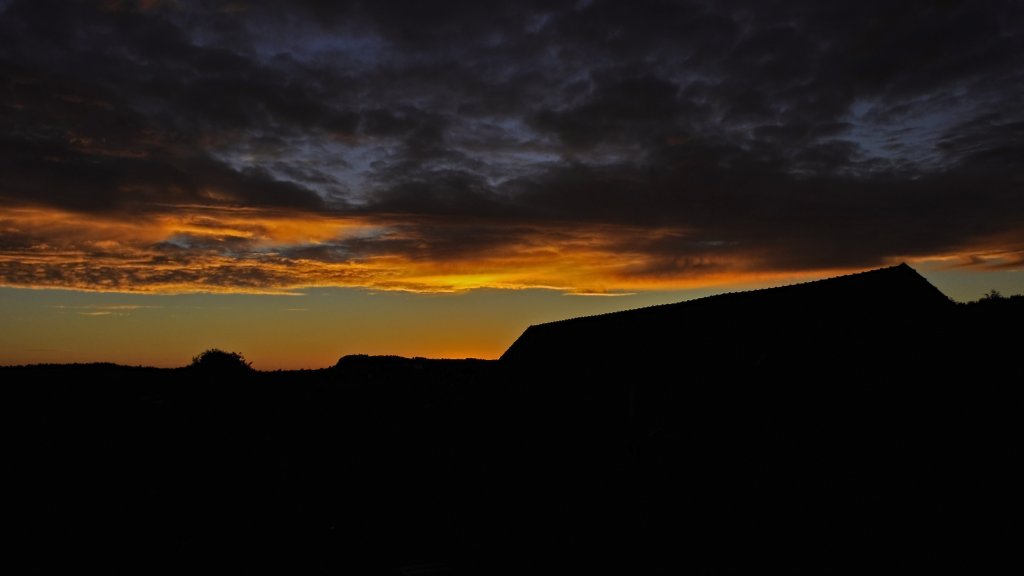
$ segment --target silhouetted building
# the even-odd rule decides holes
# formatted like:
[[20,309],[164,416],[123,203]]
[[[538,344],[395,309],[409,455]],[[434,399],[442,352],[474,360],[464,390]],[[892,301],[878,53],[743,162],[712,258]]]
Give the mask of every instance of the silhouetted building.
[[935,333],[920,334],[924,323],[933,324],[955,308],[955,304],[908,265],[902,265],[796,285],[720,295],[676,303],[530,326],[500,359],[506,364],[552,366],[571,364],[593,368],[622,365],[623,361],[636,365],[684,361],[691,365],[705,365],[712,360],[722,362],[718,368],[728,371],[773,362],[781,352],[787,355],[810,352],[833,359],[867,348],[884,353],[880,346],[918,346]]

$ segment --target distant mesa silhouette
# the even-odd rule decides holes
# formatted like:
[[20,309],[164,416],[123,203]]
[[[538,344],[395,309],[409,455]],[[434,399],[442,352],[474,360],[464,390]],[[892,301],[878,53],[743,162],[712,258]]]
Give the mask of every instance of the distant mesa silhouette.
[[[670,362],[683,356],[693,363],[712,358],[741,364],[764,360],[764,353],[786,349],[787,353],[796,353],[798,345],[821,353],[822,340],[857,345],[857,337],[879,344],[904,331],[918,331],[921,322],[935,322],[957,307],[955,303],[905,263],[896,266],[794,285],[712,296],[695,300],[571,319],[530,326],[500,358],[504,364],[554,365],[571,363],[584,366],[621,365],[623,361]],[[732,358],[728,351],[735,351],[739,358]]]
[[379,355],[357,354],[352,354],[340,357],[334,368],[360,368],[386,365],[407,364],[419,359],[412,359],[395,355]]

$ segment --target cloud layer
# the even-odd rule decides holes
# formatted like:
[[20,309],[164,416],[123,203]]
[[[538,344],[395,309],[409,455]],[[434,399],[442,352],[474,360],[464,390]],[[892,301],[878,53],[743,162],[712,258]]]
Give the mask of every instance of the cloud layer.
[[722,281],[742,276],[862,268],[902,259],[947,258],[966,265],[1020,266],[1024,258],[1024,9],[1018,1],[764,1],[382,2],[161,0],[7,0],[0,10],[0,284],[133,291],[280,291],[316,284],[427,291],[544,286],[578,292],[604,292]]

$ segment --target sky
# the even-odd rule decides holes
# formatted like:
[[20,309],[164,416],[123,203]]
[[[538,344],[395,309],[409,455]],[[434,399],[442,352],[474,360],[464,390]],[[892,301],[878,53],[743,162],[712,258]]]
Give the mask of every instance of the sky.
[[1017,0],[840,0],[511,1],[0,0],[0,335],[0,363],[97,360],[174,366],[211,346],[236,348],[261,368],[323,367],[346,353],[497,357],[529,323],[848,273],[907,261],[954,299],[974,299],[990,289],[1024,293],[1024,5]]

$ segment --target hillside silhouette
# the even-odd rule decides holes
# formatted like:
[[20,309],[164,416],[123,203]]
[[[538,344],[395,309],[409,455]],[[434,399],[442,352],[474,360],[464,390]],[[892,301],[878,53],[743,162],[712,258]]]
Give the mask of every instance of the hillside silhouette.
[[105,364],[0,368],[4,409],[9,562],[42,573],[90,566],[114,573],[177,573],[192,571],[393,574],[571,574],[606,571],[633,574],[746,574],[775,569],[793,574],[847,574],[943,571],[991,573],[1015,560],[1020,477],[1016,470],[1021,408],[1019,342],[997,336],[1018,331],[1024,316],[1024,298],[992,296],[971,304],[955,304],[906,265],[821,281],[531,326],[498,361],[347,356],[323,370],[264,372],[251,370],[242,355],[213,349],[181,369],[128,368]]

